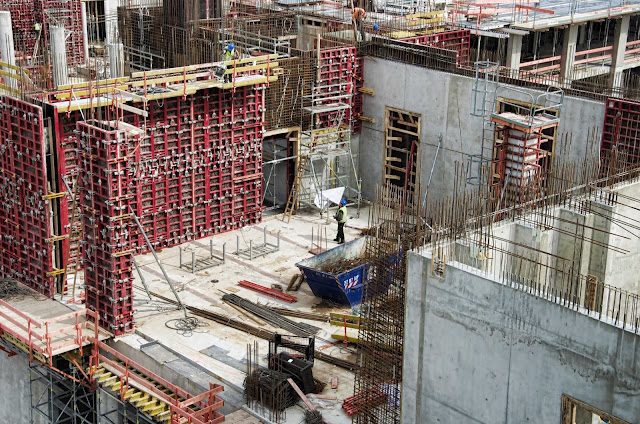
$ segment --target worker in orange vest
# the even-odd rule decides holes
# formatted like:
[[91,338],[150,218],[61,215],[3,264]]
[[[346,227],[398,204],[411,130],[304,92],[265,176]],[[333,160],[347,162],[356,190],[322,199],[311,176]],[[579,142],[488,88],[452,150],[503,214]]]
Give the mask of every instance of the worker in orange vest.
[[[366,14],[365,10],[359,7],[353,7],[353,13],[352,20],[354,27],[354,37],[355,41],[365,41],[365,37],[364,20]],[[358,31],[360,34],[360,40],[357,39],[357,35]]]

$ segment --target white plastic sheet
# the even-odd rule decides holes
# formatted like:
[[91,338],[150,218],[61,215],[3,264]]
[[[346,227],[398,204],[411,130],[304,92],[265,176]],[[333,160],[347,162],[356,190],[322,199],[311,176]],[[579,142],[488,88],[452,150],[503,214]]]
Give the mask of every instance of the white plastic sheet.
[[315,197],[314,203],[319,209],[324,210],[329,207],[331,203],[338,204],[342,198],[344,193],[345,187],[339,187],[337,188],[331,189],[318,192]]

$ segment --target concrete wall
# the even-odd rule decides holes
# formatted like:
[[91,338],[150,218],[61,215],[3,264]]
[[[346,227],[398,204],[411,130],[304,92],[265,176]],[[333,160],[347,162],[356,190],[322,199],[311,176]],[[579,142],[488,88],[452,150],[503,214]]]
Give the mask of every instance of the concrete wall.
[[[15,356],[8,357],[6,353],[0,351],[0,384],[3,388],[1,392],[0,413],[0,422],[4,423],[21,424],[27,424],[31,422],[30,419],[31,408],[30,403],[30,393],[29,364],[28,359],[25,355],[19,354]],[[42,422],[38,417],[34,417],[34,423]]]
[[[640,231],[633,227],[638,224],[633,220],[638,220],[638,212],[639,202],[633,199],[640,199],[640,182],[619,187],[616,191],[623,197],[618,197],[618,204],[613,207],[613,217],[615,222],[607,221],[603,223],[604,229],[611,232],[607,236],[608,244],[627,251],[626,253],[621,253],[610,250],[600,250],[600,256],[592,255],[592,262],[605,263],[605,268],[604,282],[640,295],[640,277],[638,273],[640,261]],[[602,206],[594,210],[599,214],[607,216],[608,206]]]
[[407,278],[404,366],[402,401],[402,423],[560,423],[562,393],[633,423],[640,422],[640,337],[566,308],[490,280],[471,270],[446,266],[444,281],[430,276],[430,259],[410,251]]
[[[481,153],[483,119],[472,115],[474,79],[376,58],[366,57],[364,71],[365,87],[375,90],[375,96],[364,95],[364,116],[376,119],[374,124],[364,122],[360,160],[364,198],[373,199],[375,186],[382,182],[385,112],[385,107],[389,106],[421,114],[422,118],[421,138],[422,154],[421,183],[426,186],[437,148],[439,134],[443,134],[443,142],[435,165],[431,187],[430,199],[439,199],[451,193],[454,181],[455,162],[467,163],[469,155]],[[565,147],[562,137],[557,140],[556,153],[566,149],[568,156],[575,159],[584,158],[585,152],[594,150],[597,146],[586,146],[588,131],[595,126],[603,127],[605,104],[580,98],[565,98],[558,135],[570,132],[574,134]],[[526,100],[523,96],[512,93],[514,99]],[[536,96],[542,93],[529,90]]]

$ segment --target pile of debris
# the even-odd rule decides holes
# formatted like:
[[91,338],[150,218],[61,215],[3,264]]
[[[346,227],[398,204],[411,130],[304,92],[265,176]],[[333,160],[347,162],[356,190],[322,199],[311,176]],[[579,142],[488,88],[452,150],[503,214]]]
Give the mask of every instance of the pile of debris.
[[361,257],[362,258],[343,259],[317,268],[321,271],[331,274],[339,274],[350,270],[364,264],[368,262],[367,258]]

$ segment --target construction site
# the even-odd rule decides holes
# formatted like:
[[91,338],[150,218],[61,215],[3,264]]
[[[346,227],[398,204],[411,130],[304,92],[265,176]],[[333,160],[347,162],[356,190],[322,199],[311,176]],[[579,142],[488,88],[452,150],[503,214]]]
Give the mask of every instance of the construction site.
[[0,190],[4,196],[0,215],[0,422],[17,424],[412,423],[478,423],[639,424],[640,415],[640,2],[613,0],[0,0]]

